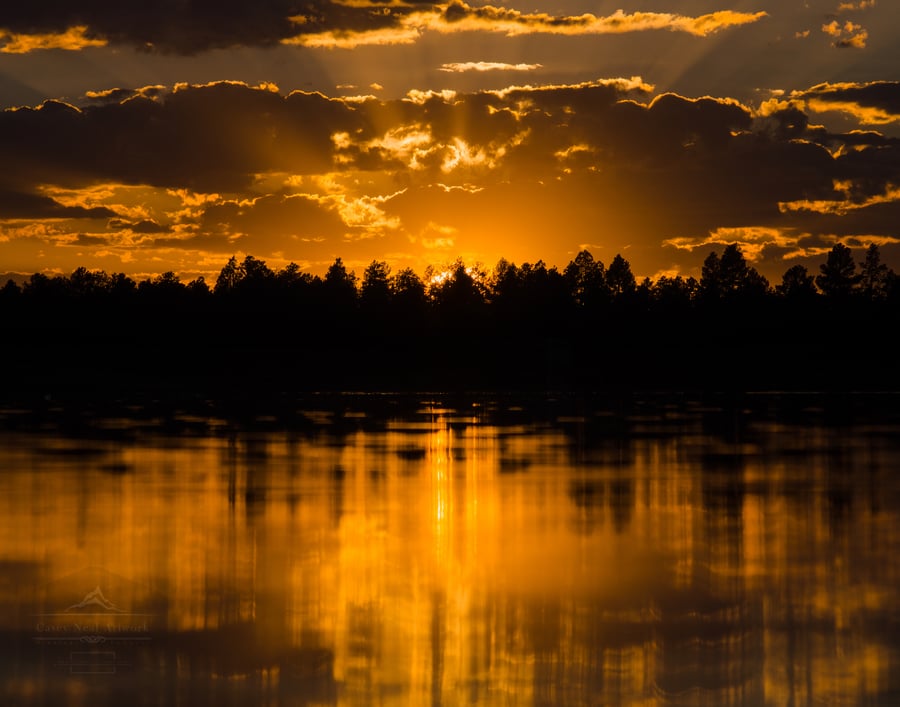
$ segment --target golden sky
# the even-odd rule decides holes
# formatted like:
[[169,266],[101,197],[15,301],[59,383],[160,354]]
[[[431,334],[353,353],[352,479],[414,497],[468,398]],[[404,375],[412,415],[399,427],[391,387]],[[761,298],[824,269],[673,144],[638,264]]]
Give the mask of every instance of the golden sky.
[[71,271],[79,265],[143,277],[172,269],[187,278],[217,272],[230,256],[252,254],[275,268],[292,261],[319,274],[338,256],[359,273],[373,258],[420,271],[462,257],[490,268],[499,258],[563,266],[583,247],[607,263],[621,252],[639,277],[696,273],[709,251],[737,241],[753,264],[775,282],[794,263],[816,268],[836,241],[858,249],[877,242],[885,262],[900,271],[900,10],[887,0],[595,1],[422,2],[391,0],[121,3],[110,0],[34,0],[0,7],[0,275]]

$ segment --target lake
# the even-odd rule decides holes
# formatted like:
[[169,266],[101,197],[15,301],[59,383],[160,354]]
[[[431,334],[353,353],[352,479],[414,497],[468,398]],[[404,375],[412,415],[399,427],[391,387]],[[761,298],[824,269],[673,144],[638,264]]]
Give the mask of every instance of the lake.
[[673,395],[618,398],[420,395],[313,395],[272,405],[194,401],[176,406],[149,401],[80,406],[52,401],[0,409],[0,702],[5,705],[890,705],[900,698],[900,396],[743,395],[720,399]]

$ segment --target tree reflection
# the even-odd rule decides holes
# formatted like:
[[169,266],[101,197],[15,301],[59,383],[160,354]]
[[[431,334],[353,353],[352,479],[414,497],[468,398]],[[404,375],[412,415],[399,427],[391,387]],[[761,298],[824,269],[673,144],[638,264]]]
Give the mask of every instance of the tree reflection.
[[[154,427],[128,416],[93,419],[72,436],[44,417],[33,429],[18,423],[0,431],[0,516],[10,531],[0,536],[1,565],[10,581],[0,587],[0,685],[14,704],[69,704],[73,688],[93,704],[122,704],[136,688],[153,703],[228,704],[716,704],[889,703],[896,692],[897,637],[892,624],[900,583],[894,555],[900,529],[900,503],[894,471],[900,454],[893,403],[876,415],[873,398],[747,397],[728,408],[692,398],[602,404],[556,398],[529,405],[526,398],[428,396],[402,402],[316,397],[277,424],[213,418],[201,429],[190,411],[175,412],[170,427]],[[61,654],[35,640],[34,617],[59,613],[99,584],[116,605],[147,616],[146,640],[117,648],[126,680],[89,680],[57,672]],[[85,589],[70,571],[74,563],[101,563],[128,582],[90,576]],[[838,423],[825,414],[829,403],[852,409]],[[504,473],[503,458],[529,461],[515,474]],[[128,463],[130,474],[109,475],[108,464]],[[65,642],[67,630],[47,633]]]

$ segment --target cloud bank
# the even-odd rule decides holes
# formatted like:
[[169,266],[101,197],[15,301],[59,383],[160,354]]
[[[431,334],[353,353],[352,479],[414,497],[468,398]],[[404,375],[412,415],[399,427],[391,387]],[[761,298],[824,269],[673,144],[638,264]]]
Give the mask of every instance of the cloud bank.
[[127,45],[146,50],[190,54],[231,47],[266,47],[281,43],[315,47],[346,48],[364,45],[410,43],[425,33],[489,32],[515,36],[534,33],[571,35],[614,34],[652,30],[669,30],[705,37],[728,28],[757,22],[767,13],[720,10],[696,16],[659,12],[617,12],[606,16],[587,14],[573,16],[530,13],[492,5],[473,6],[457,0],[445,3],[407,1],[272,0],[250,3],[233,0],[211,3],[200,0],[188,0],[145,3],[125,3],[108,0],[32,0],[26,3],[5,3],[0,10],[0,53],[24,53],[45,49],[75,50],[108,45]]
[[900,83],[822,84],[755,107],[727,98],[659,94],[639,77],[466,92],[412,92],[402,99],[336,98],[315,92],[281,93],[275,85],[231,82],[95,91],[74,104],[54,101],[0,113],[0,230],[0,256],[13,265],[51,249],[64,263],[131,263],[138,267],[195,271],[221,267],[222,255],[240,252],[321,269],[338,255],[359,269],[374,257],[416,267],[461,256],[491,261],[501,257],[563,265],[586,243],[595,244],[595,255],[606,261],[623,251],[641,275],[692,269],[715,244],[738,241],[758,266],[773,279],[793,263],[816,257],[837,240],[857,246],[879,241],[890,263],[900,218],[900,142],[873,130],[829,131],[809,120],[814,111],[840,109],[863,121],[895,119],[900,111]]

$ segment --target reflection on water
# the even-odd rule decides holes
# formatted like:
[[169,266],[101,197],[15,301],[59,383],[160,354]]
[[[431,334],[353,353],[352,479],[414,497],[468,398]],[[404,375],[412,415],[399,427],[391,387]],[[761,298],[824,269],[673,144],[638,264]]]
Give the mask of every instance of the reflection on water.
[[754,409],[709,407],[688,401],[603,409],[580,404],[523,406],[480,399],[463,403],[423,398],[413,407],[347,396],[335,404],[308,404],[285,419],[259,418],[250,426],[211,416],[96,416],[71,427],[9,410],[0,437],[0,700],[3,704],[532,705],[897,704],[899,697],[900,424],[873,414],[835,423],[808,402],[786,411],[771,401],[756,399]]

